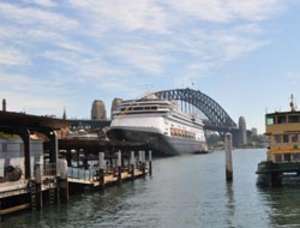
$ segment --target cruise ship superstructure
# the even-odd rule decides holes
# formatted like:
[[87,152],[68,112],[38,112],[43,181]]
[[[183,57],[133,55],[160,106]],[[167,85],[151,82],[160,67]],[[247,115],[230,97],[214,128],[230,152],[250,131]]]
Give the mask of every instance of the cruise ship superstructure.
[[207,152],[207,146],[203,128],[203,122],[189,114],[184,113],[178,110],[176,102],[164,100],[160,100],[153,95],[136,100],[123,101],[113,113],[111,127],[107,134],[112,139],[147,143],[153,151],[155,155],[162,156],[190,153]]

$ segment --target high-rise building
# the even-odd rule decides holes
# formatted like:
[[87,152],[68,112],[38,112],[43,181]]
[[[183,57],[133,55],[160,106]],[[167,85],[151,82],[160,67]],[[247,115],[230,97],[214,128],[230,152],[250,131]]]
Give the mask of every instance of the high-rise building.
[[247,134],[246,121],[244,117],[240,117],[239,120],[239,145],[242,146],[247,144]]
[[257,128],[252,128],[251,131],[251,135],[253,136],[257,136],[258,135],[258,131]]
[[107,120],[105,105],[103,101],[99,100],[95,100],[92,105],[91,114],[91,119],[94,120]]
[[6,99],[3,99],[2,102],[2,111],[5,112],[6,112]]
[[122,103],[123,99],[119,98],[114,98],[112,102],[111,109],[111,120],[112,118],[113,112],[116,110],[118,106]]

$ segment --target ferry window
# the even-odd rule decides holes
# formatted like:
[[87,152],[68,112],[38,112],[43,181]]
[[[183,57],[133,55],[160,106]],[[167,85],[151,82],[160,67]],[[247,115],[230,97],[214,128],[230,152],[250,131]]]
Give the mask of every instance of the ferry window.
[[291,154],[284,154],[284,161],[290,162],[291,160]]
[[283,143],[289,143],[289,137],[286,133],[284,136],[283,134]]
[[282,161],[282,157],[281,154],[278,154],[274,156],[275,158],[275,162],[281,162]]
[[287,120],[286,116],[278,116],[277,119],[277,123],[279,124],[288,122],[287,121]]
[[267,117],[266,121],[267,123],[267,125],[273,125],[275,121],[274,122],[274,117]]
[[300,154],[298,152],[297,154],[293,154],[293,160],[298,161],[300,161]]
[[300,115],[290,115],[288,118],[288,122],[291,123],[299,123],[300,121]]
[[291,134],[291,142],[295,143],[298,142],[298,134]]
[[277,143],[281,143],[282,142],[282,138],[281,135],[274,135],[274,141]]

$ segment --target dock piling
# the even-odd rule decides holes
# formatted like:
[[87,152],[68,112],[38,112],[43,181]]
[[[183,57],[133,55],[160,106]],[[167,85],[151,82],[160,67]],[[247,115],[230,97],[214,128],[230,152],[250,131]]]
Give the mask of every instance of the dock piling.
[[104,184],[104,172],[106,164],[105,158],[105,154],[104,152],[100,152],[99,155],[99,176],[100,186],[103,186]]
[[149,175],[152,176],[152,150],[149,150],[148,152],[148,156],[149,170]]
[[69,200],[69,191],[68,174],[68,164],[66,160],[64,159],[59,159],[58,162],[59,172],[58,183],[58,187],[57,185],[60,200],[64,202],[68,202]]
[[130,156],[130,166],[131,178],[134,179],[135,171],[134,173],[135,169],[135,151],[131,151]]
[[42,185],[42,168],[40,164],[38,162],[35,166],[34,172],[35,180],[35,194],[34,199],[35,197],[35,202],[33,206],[37,208],[35,209],[42,209],[43,207],[43,200]]
[[120,149],[117,153],[117,161],[118,177],[118,182],[121,182],[122,178],[122,167],[121,169],[122,163],[122,155]]
[[228,182],[232,182],[233,178],[233,173],[232,156],[232,152],[233,148],[232,143],[232,134],[230,133],[226,133],[225,138],[225,142],[226,166],[226,181]]

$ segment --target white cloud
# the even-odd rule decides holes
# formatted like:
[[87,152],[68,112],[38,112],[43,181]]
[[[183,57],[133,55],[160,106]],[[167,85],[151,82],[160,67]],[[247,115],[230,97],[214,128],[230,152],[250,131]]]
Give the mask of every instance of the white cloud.
[[164,9],[156,2],[158,1],[150,0],[126,1],[126,3],[122,0],[88,0],[84,1],[78,0],[74,0],[70,2],[78,11],[84,10],[84,14],[88,17],[96,24],[95,27],[101,28],[101,26],[106,27],[114,27],[116,26],[129,31],[142,29],[143,30],[158,32],[166,31],[166,15]]
[[18,111],[27,111],[40,114],[60,114],[62,111],[65,104],[70,104],[73,102],[69,100],[70,90],[65,90],[66,86],[60,81],[42,78],[38,79],[33,78],[25,75],[19,74],[11,74],[3,72],[0,72],[0,83],[1,97],[7,99],[8,103],[9,110]]
[[52,0],[22,0],[22,2],[29,4],[35,4],[39,6],[46,7],[54,7],[58,6],[58,3],[56,1]]
[[142,44],[130,42],[125,42],[121,44],[116,46],[115,46],[109,50],[112,55],[129,65],[129,67],[133,67],[133,68],[145,71],[147,73],[153,74],[157,74],[162,73],[166,59],[163,53],[160,53],[160,51],[164,51],[163,47],[159,47],[159,43],[157,48],[155,48],[156,45],[151,44],[145,45],[147,44]]
[[60,30],[68,30],[77,28],[80,24],[75,20],[59,14],[47,11],[32,7],[20,6],[16,6],[12,4],[4,3],[0,3],[0,17],[2,17],[12,21],[13,22],[20,25],[35,26],[46,26],[53,29]]
[[17,65],[26,65],[30,63],[30,59],[21,52],[15,49],[11,48],[6,48],[0,45],[1,49],[0,50],[0,66],[2,65],[6,66]]
[[178,14],[184,13],[204,21],[213,22],[230,22],[234,20],[240,20],[257,21],[266,19],[273,15],[277,12],[282,9],[283,1],[277,0],[226,0],[228,1],[220,0],[191,0],[179,1],[167,0],[169,6],[177,10]]
[[[247,55],[272,41],[267,35],[261,21],[269,19],[283,9],[285,4],[279,0],[187,0],[181,1],[167,0],[163,2],[158,0],[131,0],[125,2],[121,0],[78,0],[64,1],[42,0],[18,0],[24,4],[0,2],[0,64],[10,71],[0,73],[0,87],[15,103],[22,99],[23,88],[29,88],[32,93],[25,98],[24,103],[30,102],[30,107],[43,106],[42,100],[48,101],[53,111],[56,103],[60,105],[66,101],[58,99],[60,95],[67,96],[65,82],[72,82],[75,87],[84,85],[88,88],[112,93],[116,91],[123,91],[127,94],[136,94],[137,89],[132,86],[151,79],[156,86],[161,82],[148,76],[159,75],[169,77],[173,76],[175,81],[190,81],[206,74],[229,61],[233,61]],[[42,69],[43,78],[38,80],[32,78],[37,76],[36,69]],[[54,87],[53,74],[60,76]],[[22,70],[23,74],[8,74],[7,72],[20,72]],[[49,98],[48,94],[58,94],[53,98]],[[19,68],[14,67],[25,65],[27,69]]]

